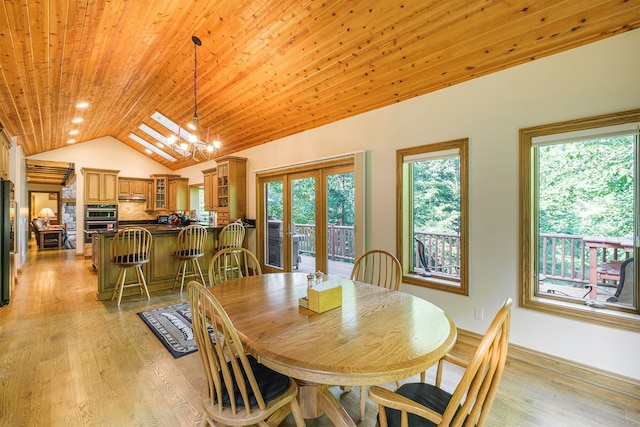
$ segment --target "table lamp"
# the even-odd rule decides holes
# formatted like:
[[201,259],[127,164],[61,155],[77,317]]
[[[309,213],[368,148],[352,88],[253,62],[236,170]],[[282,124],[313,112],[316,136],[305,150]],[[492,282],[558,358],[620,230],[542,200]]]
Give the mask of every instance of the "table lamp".
[[39,211],[38,216],[45,219],[45,225],[48,229],[49,226],[50,218],[55,216],[55,215],[51,208],[45,207]]

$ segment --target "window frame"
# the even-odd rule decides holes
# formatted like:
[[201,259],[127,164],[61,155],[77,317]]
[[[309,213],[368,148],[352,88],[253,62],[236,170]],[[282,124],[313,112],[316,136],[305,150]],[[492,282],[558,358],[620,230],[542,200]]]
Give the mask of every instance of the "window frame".
[[[397,255],[402,265],[403,282],[422,287],[444,291],[469,296],[468,271],[469,254],[468,245],[468,200],[469,196],[468,185],[468,138],[452,140],[396,150],[397,195],[396,230],[397,241],[396,245]],[[411,192],[411,180],[404,168],[405,158],[430,153],[451,151],[449,150],[458,150],[460,161],[460,229],[459,243],[460,257],[460,272],[459,279],[452,279],[437,275],[427,276],[420,276],[412,271],[412,262],[414,254],[413,223],[413,198]]]
[[[520,169],[519,183],[520,191],[520,206],[519,210],[520,224],[520,275],[519,298],[521,307],[588,322],[627,330],[640,331],[640,313],[604,308],[596,308],[588,306],[579,301],[549,296],[536,295],[535,269],[537,264],[537,231],[534,214],[536,202],[533,198],[535,185],[532,164],[534,160],[532,154],[534,138],[544,136],[576,131],[580,131],[636,122],[640,121],[640,109],[567,121],[521,129],[519,133]],[[635,283],[638,284],[640,269],[635,268]],[[640,201],[636,190],[636,202],[640,207]]]

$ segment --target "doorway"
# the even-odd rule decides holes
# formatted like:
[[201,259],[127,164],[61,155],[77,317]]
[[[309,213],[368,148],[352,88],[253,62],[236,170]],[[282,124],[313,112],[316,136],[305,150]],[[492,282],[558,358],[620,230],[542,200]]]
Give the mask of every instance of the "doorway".
[[42,218],[49,222],[50,225],[61,225],[62,221],[61,214],[62,210],[61,201],[61,193],[56,191],[29,191],[29,216],[30,220],[37,218]]
[[297,272],[312,273],[319,270],[327,274],[349,277],[358,251],[363,245],[361,236],[356,235],[356,229],[364,230],[356,226],[359,203],[357,195],[363,191],[356,189],[356,174],[353,156],[347,158],[257,174],[258,215],[257,222],[257,248],[258,256],[265,272]]

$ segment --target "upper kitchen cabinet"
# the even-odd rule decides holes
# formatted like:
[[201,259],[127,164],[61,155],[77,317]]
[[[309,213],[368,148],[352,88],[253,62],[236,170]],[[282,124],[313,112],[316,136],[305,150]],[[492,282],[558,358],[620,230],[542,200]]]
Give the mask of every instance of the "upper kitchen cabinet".
[[168,175],[151,175],[154,181],[153,190],[154,210],[168,210],[168,202],[167,198],[168,186],[168,181],[170,177],[179,177],[176,175],[172,176]]
[[168,181],[167,208],[172,212],[179,211],[189,211],[189,189],[188,178],[169,178]]
[[10,142],[4,138],[0,134],[0,177],[4,179],[8,179],[9,169],[9,156]]
[[246,210],[246,164],[247,158],[242,158],[229,156],[216,159],[217,167],[217,180],[218,184],[217,189],[217,216],[219,225],[225,225],[232,221],[245,216]]
[[84,204],[90,203],[94,204],[99,203],[116,204],[118,201],[118,175],[119,171],[115,170],[95,169],[83,168],[82,170],[84,181]]
[[147,200],[148,184],[154,182],[149,179],[139,178],[119,177],[118,182],[118,198],[122,200]]
[[160,211],[185,211],[189,209],[189,201],[188,196],[189,192],[188,185],[188,178],[183,178],[178,175],[150,175],[153,179],[153,194],[154,206],[153,210]]
[[212,169],[204,170],[202,172],[204,176],[204,211],[213,211],[217,210],[218,204],[218,191],[217,172],[217,168]]

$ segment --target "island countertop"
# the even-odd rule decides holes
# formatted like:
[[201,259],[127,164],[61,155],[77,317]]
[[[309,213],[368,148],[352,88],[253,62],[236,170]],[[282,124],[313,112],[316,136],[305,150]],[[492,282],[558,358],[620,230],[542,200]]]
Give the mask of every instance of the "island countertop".
[[[137,225],[148,229],[152,235],[152,244],[150,254],[150,262],[143,265],[143,272],[150,292],[165,289],[171,289],[180,261],[172,255],[175,250],[177,237],[183,227],[173,227],[164,224],[150,223],[142,223],[140,224],[125,224],[119,225],[120,229],[129,226]],[[111,243],[116,233],[115,231],[102,230],[96,233],[96,240],[93,246],[96,267],[98,275],[98,281],[97,300],[111,299],[114,287],[120,268],[110,264],[109,256]],[[208,264],[214,253],[217,246],[219,232],[223,227],[217,227],[206,224],[207,234],[207,240],[205,246],[205,254],[200,260],[200,266],[207,282],[208,280]],[[134,283],[136,279],[136,274],[132,271],[127,274],[127,283]],[[131,295],[137,293],[136,287],[124,289],[124,295]]]

